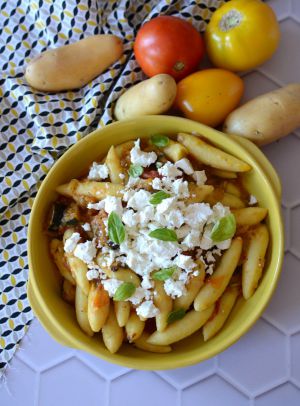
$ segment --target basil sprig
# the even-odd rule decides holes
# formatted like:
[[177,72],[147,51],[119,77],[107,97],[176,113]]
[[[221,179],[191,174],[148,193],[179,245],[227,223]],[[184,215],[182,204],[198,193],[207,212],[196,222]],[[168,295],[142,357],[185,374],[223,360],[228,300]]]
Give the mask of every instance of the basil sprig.
[[135,178],[140,177],[143,173],[144,170],[142,166],[141,165],[131,164],[129,169],[128,172],[130,176]]
[[170,324],[178,320],[182,319],[185,315],[186,314],[185,310],[181,308],[182,309],[175,310],[169,313],[167,320],[167,323]]
[[178,239],[175,231],[167,228],[159,228],[150,232],[149,235],[150,237],[158,239],[164,241],[172,241],[170,242],[178,241]]
[[163,191],[159,191],[159,192],[154,193],[151,197],[149,201],[151,204],[156,205],[160,204],[163,200],[170,197],[171,195]]
[[157,271],[152,274],[152,279],[160,281],[164,281],[170,278],[174,273],[177,269],[176,265],[171,267],[167,268],[160,269],[162,270]]
[[165,135],[160,134],[156,134],[151,136],[151,143],[154,145],[158,147],[166,147],[169,143],[169,137],[168,137]]
[[223,217],[216,222],[211,232],[210,238],[215,242],[217,243],[229,239],[233,237],[236,231],[236,222],[234,214],[230,214],[224,217]]
[[116,244],[121,244],[125,239],[125,228],[121,220],[121,219],[116,212],[112,211],[109,216],[108,219],[108,235],[110,240]]
[[135,293],[136,287],[133,283],[129,282],[124,282],[123,284],[118,287],[113,297],[113,300],[116,301],[123,301],[129,298]]

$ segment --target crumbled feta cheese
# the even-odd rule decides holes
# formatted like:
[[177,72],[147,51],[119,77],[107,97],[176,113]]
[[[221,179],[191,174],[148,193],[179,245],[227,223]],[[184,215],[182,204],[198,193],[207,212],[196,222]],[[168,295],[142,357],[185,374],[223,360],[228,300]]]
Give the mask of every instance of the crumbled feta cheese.
[[87,208],[90,209],[99,210],[104,209],[105,203],[105,199],[101,201],[96,203],[89,203],[87,204]]
[[218,202],[213,207],[213,212],[211,217],[210,222],[215,222],[221,218],[226,216],[230,214],[230,208],[226,206],[223,206],[222,203]]
[[206,183],[207,179],[207,178],[206,174],[204,170],[200,170],[202,171],[195,171],[193,174],[193,178],[198,186],[204,185]]
[[171,185],[172,190],[174,194],[178,196],[178,198],[185,198],[189,197],[190,194],[189,193],[188,182],[181,179],[176,179]]
[[108,293],[110,297],[113,297],[119,287],[120,286],[121,286],[123,282],[119,280],[115,279],[107,279],[102,282],[104,288]]
[[152,180],[152,185],[153,189],[157,190],[161,190],[163,188],[161,179],[157,177]]
[[219,248],[221,250],[226,250],[230,247],[231,243],[231,239],[226,239],[228,240],[225,240],[216,244],[217,248]]
[[159,203],[156,207],[157,212],[161,214],[164,213],[170,209],[175,201],[176,198],[174,197],[164,199],[161,203]]
[[185,216],[185,223],[189,225],[194,228],[198,227],[204,224],[213,213],[208,203],[196,203],[192,204],[191,204],[186,207],[184,212]]
[[148,289],[152,289],[154,287],[154,283],[151,279],[150,281],[150,275],[144,275],[142,280],[141,285],[142,288],[147,290]]
[[178,239],[182,239],[186,237],[190,232],[191,229],[190,228],[188,225],[183,225],[183,226],[179,228],[176,232]]
[[186,158],[183,158],[181,159],[175,163],[176,167],[181,169],[188,175],[192,175],[194,172],[194,170],[190,161]]
[[194,262],[191,256],[181,254],[177,256],[174,261],[175,265],[176,265],[180,268],[187,270],[190,270],[198,265]]
[[151,196],[151,194],[147,191],[142,189],[140,190],[139,190],[135,193],[133,195],[128,201],[127,206],[128,208],[132,208],[139,211],[141,210],[148,205],[149,205],[149,200]]
[[82,225],[83,230],[87,232],[90,231],[91,231],[91,227],[89,223],[86,223]]
[[106,213],[110,214],[113,210],[115,212],[120,216],[121,216],[123,211],[122,203],[120,198],[112,196],[107,196],[105,199],[105,205],[104,209]]
[[86,276],[89,281],[93,280],[94,279],[98,279],[100,275],[99,276],[99,271],[95,269],[91,269],[87,271]]
[[136,312],[139,317],[143,319],[146,319],[151,318],[156,316],[159,312],[158,308],[156,308],[151,300],[147,300],[149,301],[145,301],[140,305],[136,308]]
[[109,173],[108,168],[106,164],[98,164],[95,162],[93,162],[92,167],[91,167],[88,175],[88,179],[91,180],[100,180],[108,178]]
[[74,255],[81,260],[86,263],[90,263],[96,255],[97,251],[92,241],[86,241],[85,243],[81,243],[77,245],[74,251]]
[[175,210],[171,210],[168,214],[167,212],[166,217],[167,225],[172,228],[178,228],[182,226],[184,224],[185,220],[185,219],[181,211],[177,209]]
[[249,205],[253,205],[257,204],[258,201],[257,200],[255,196],[254,195],[250,195],[249,201]]
[[164,289],[167,295],[173,297],[171,298],[181,297],[186,291],[185,285],[183,281],[176,281],[170,278],[171,279],[167,279],[164,283]]
[[200,229],[192,229],[189,233],[184,239],[181,244],[184,248],[185,249],[191,249],[200,245]]
[[214,245],[214,243],[210,237],[211,233],[212,227],[210,227],[206,226],[200,242],[200,248],[203,250],[207,250],[211,249]]
[[131,209],[124,211],[122,218],[123,223],[127,226],[132,227],[134,227],[138,225],[139,221],[138,214],[136,213]]
[[80,234],[78,232],[74,232],[68,239],[66,239],[64,246],[64,251],[68,253],[70,253],[74,251],[76,247],[77,244],[81,238]]
[[140,139],[138,139],[134,144],[134,148],[132,148],[130,152],[131,162],[134,164],[140,165],[144,167],[148,167],[149,166],[157,160],[157,156],[155,152],[147,152],[141,151],[140,146]]
[[168,161],[160,168],[158,168],[158,172],[161,176],[166,177],[173,180],[177,178],[178,177],[182,176],[182,171],[178,169],[176,165]]
[[215,262],[215,258],[212,252],[213,251],[207,251],[205,257],[206,261],[210,263],[211,261],[212,263]]
[[125,179],[125,174],[121,173],[120,172],[119,177],[121,180]]
[[205,271],[208,275],[212,275],[214,270],[214,264],[210,264],[210,265],[206,267]]
[[139,287],[137,287],[133,295],[128,299],[127,300],[131,302],[133,305],[137,305],[142,302],[143,299],[145,298],[146,292],[143,288]]

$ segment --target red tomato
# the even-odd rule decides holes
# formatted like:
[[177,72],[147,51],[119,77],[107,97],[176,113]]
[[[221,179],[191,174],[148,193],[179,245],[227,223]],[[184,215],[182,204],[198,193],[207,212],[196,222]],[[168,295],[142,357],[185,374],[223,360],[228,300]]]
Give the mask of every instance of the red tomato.
[[134,51],[136,59],[145,74],[150,77],[161,73],[165,73],[173,76],[175,80],[180,80],[196,69],[204,53],[204,43],[200,34],[190,23],[180,18],[169,16],[159,16],[146,23],[138,32],[134,46]]

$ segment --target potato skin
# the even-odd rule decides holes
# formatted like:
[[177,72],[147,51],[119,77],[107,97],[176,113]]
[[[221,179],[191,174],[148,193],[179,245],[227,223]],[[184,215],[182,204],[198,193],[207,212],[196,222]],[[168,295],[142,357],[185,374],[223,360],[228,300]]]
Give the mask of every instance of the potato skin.
[[109,67],[113,63],[120,58],[123,52],[123,45],[121,39],[113,35],[94,35],[68,45],[55,49],[50,49],[42,53],[30,62],[26,68],[25,75],[26,81],[35,89],[48,92],[53,92],[76,89],[85,85]]
[[300,83],[293,83],[260,96],[246,103],[229,114],[224,123],[223,130],[224,132],[241,136],[249,139],[258,145],[264,145],[272,142],[287,135],[300,126]]
[[143,81],[132,87],[120,96],[116,104],[114,113],[117,120],[122,120],[144,115],[159,114],[166,112],[171,107],[176,96],[177,89],[175,80],[169,74],[158,74],[149,79]]

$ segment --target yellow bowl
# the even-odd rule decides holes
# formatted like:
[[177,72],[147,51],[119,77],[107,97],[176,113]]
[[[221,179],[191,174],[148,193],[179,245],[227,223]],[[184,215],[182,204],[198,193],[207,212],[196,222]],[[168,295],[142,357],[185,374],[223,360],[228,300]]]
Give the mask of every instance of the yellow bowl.
[[[248,141],[240,138],[229,136],[198,123],[182,118],[167,116],[147,116],[136,119],[112,124],[90,134],[67,151],[54,165],[41,185],[33,206],[30,221],[28,235],[29,274],[28,295],[33,310],[49,334],[61,344],[85,351],[111,362],[132,368],[153,370],[183,367],[200,362],[224,350],[242,336],[258,319],[274,292],[281,268],[283,253],[283,229],[279,203],[281,192],[280,182],[274,169],[257,147]],[[198,133],[215,145],[249,163],[253,169],[244,178],[250,192],[257,197],[260,205],[269,209],[268,221],[271,237],[271,241],[264,275],[258,289],[250,300],[240,302],[220,333],[209,341],[204,343],[199,332],[174,345],[174,350],[167,354],[157,354],[144,352],[124,344],[118,354],[110,354],[104,346],[99,336],[90,338],[81,331],[77,323],[74,310],[62,300],[60,287],[48,249],[48,244],[44,229],[45,216],[51,203],[56,199],[55,187],[79,175],[95,159],[105,155],[110,145],[141,137],[147,137],[154,133],[175,134],[179,132],[194,132]]]

